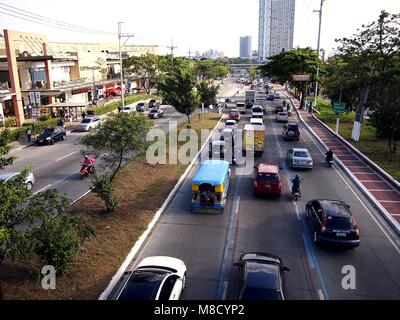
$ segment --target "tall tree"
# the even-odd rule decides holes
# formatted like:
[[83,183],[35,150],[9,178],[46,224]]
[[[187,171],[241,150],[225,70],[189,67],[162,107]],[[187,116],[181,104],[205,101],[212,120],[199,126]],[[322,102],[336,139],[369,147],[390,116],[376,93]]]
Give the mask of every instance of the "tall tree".
[[5,129],[0,131],[0,169],[2,169],[6,166],[12,164],[16,157],[8,156],[9,151],[10,153],[11,148],[8,143],[10,142],[10,134],[8,129]]
[[196,89],[196,71],[193,65],[189,65],[186,67],[179,66],[175,68],[175,72],[172,74],[162,76],[158,84],[158,87],[164,98],[168,100],[175,108],[179,112],[186,115],[190,126],[190,116],[198,106],[200,102],[200,97]]
[[317,64],[319,64],[320,72],[320,81],[325,72],[325,65],[323,61],[319,60],[316,52],[310,48],[299,48],[280,53],[271,57],[269,62],[259,68],[262,74],[266,76],[271,77],[273,81],[276,81],[282,84],[288,82],[295,86],[301,93],[301,107],[304,106],[307,85],[303,82],[294,82],[292,76],[295,75],[309,75],[311,81],[316,81],[315,76]]
[[219,90],[219,86],[217,86],[210,84],[206,81],[200,81],[196,86],[198,92],[200,96],[200,100],[204,105],[205,106],[214,105],[216,102],[216,94],[217,96]]
[[104,167],[106,173],[100,177],[95,175],[93,182],[92,190],[98,194],[104,201],[108,212],[115,211],[118,202],[112,197],[113,185],[113,181],[117,173],[120,169],[123,161],[132,158],[133,155],[137,156],[144,153],[148,145],[146,138],[146,134],[153,124],[152,121],[142,115],[137,115],[124,113],[120,113],[112,116],[95,131],[81,138],[80,143],[86,148],[85,153],[93,154],[98,157],[102,154]]

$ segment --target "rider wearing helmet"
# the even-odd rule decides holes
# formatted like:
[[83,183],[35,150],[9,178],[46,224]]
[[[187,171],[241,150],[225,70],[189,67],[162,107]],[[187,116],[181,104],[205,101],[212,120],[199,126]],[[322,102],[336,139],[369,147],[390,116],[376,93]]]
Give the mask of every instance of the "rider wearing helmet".
[[87,165],[91,173],[92,171],[93,173],[93,168],[95,163],[95,159],[91,156],[87,155],[84,155],[84,160],[83,165]]
[[295,178],[292,181],[292,193],[294,193],[300,190],[300,186],[301,180],[300,182],[300,177],[296,174]]
[[332,149],[329,149],[326,153],[326,161],[332,161],[333,159],[333,153]]

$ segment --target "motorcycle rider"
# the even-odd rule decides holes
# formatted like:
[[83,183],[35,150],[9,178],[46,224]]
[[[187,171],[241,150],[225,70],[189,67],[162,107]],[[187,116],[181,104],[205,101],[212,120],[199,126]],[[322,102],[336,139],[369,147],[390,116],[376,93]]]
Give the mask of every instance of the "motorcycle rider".
[[332,161],[333,159],[333,153],[332,149],[330,149],[325,153],[326,155],[326,161]]
[[296,174],[295,178],[292,181],[292,194],[293,194],[297,192],[301,193],[300,192],[300,186],[301,182],[300,177]]
[[92,156],[86,155],[85,154],[84,159],[83,165],[86,165],[87,166],[90,173],[93,173],[94,163],[95,165],[95,160]]

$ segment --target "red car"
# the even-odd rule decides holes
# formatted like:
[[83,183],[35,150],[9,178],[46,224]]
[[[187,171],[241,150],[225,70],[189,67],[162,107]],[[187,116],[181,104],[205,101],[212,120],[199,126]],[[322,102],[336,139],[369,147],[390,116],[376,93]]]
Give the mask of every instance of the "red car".
[[279,168],[277,165],[263,164],[259,164],[256,168],[256,174],[253,185],[254,185],[254,195],[258,196],[259,195],[270,195],[281,196],[282,188],[282,184],[281,179],[279,173]]

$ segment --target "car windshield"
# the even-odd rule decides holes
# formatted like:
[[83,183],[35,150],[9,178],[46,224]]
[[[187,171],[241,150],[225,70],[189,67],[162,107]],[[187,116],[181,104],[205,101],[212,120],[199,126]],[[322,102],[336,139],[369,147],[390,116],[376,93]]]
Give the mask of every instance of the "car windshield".
[[162,271],[161,272],[135,271],[131,276],[118,298],[120,300],[155,300],[159,287],[166,272]]
[[234,125],[237,123],[234,121],[228,121],[227,120],[226,125]]
[[155,103],[157,101],[155,100],[150,100],[149,104],[150,103]]
[[144,106],[144,103],[139,103],[138,106],[141,107],[139,106]]
[[287,116],[287,113],[283,112],[281,112],[277,115],[282,116]]
[[282,296],[280,291],[276,290],[267,289],[261,288],[257,288],[247,287],[243,292],[241,298],[241,300],[282,300]]
[[53,133],[54,131],[54,129],[52,128],[47,128],[49,129],[45,129],[43,133],[43,135],[49,135]]
[[130,110],[130,107],[123,107],[122,110]]
[[257,181],[260,182],[264,183],[273,182],[277,182],[279,179],[278,175],[275,173],[259,173],[257,176]]
[[337,229],[350,229],[352,228],[352,224],[351,217],[344,217],[332,216],[328,216],[327,222],[327,226],[328,228]]
[[288,127],[288,131],[298,131],[298,127],[295,125],[289,125]]
[[81,123],[90,123],[91,121],[91,119],[85,119],[87,118],[83,119]]
[[260,107],[254,107],[253,110],[253,112],[261,112],[264,110]]
[[305,158],[309,157],[309,154],[305,151],[295,151],[294,154],[295,157],[300,157]]
[[151,113],[157,113],[159,111],[155,109],[154,109],[149,112]]

